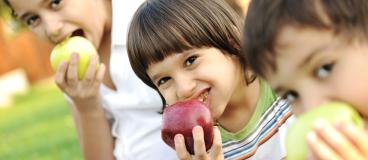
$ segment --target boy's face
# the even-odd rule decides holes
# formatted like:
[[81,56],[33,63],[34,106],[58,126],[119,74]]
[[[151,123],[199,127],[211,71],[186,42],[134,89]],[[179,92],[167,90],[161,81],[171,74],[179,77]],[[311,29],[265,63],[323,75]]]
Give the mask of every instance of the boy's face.
[[182,101],[192,99],[198,99],[208,105],[214,119],[218,119],[223,113],[228,103],[234,99],[234,95],[240,92],[241,85],[245,85],[243,74],[241,74],[239,63],[236,59],[229,55],[223,54],[220,50],[213,48],[203,48],[197,49],[188,50],[182,53],[175,53],[170,56],[166,57],[163,61],[149,65],[147,72],[152,81],[157,87],[169,105],[179,101]]
[[17,18],[26,23],[30,29],[38,36],[47,40],[54,44],[59,42],[69,36],[77,36],[75,35],[83,36],[92,41],[97,48],[98,48],[106,26],[109,18],[106,11],[106,6],[102,0],[9,0],[9,1],[17,16]]
[[323,30],[319,30],[311,28],[298,28],[291,26],[285,26],[278,35],[276,42],[276,64],[277,68],[276,72],[268,72],[266,78],[277,93],[290,101],[294,106],[294,110],[297,114],[308,110],[322,103],[330,101],[341,101],[349,103],[355,107],[363,116],[368,116],[368,43],[362,42],[352,41],[348,43],[344,37],[335,35],[331,31]]

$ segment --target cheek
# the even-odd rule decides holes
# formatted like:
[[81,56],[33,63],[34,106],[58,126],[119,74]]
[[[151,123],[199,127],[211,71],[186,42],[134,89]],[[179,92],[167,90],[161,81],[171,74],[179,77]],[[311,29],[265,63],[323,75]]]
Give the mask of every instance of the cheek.
[[359,110],[359,112],[365,116],[366,117],[368,117],[368,84],[363,84],[359,87],[355,87],[351,89],[348,101],[355,107]]
[[363,115],[368,117],[368,76],[366,77],[358,76],[353,77],[355,78],[347,79],[341,79],[341,82],[343,82],[343,84],[339,83],[341,84],[338,86],[340,95],[339,99],[341,99],[341,100],[349,103],[359,111]]
[[38,24],[41,25],[35,28],[28,27],[28,29],[32,31],[36,36],[41,38],[45,40],[49,40],[47,37],[46,33],[45,28],[41,27],[42,24]]
[[168,90],[163,90],[165,91],[160,91],[160,92],[164,98],[166,102],[166,104],[170,105],[175,103],[177,100],[175,99],[176,95],[175,97],[175,92]]

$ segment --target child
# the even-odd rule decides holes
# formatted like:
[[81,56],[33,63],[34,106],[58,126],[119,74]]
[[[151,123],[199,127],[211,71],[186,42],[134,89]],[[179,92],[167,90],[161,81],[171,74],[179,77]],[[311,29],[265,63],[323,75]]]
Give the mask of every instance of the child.
[[[251,2],[245,24],[252,24],[245,27],[244,36],[244,57],[248,57],[250,64],[256,73],[267,79],[277,93],[286,99],[294,106],[293,110],[298,114],[307,111],[313,107],[329,101],[341,101],[351,104],[361,114],[364,119],[368,121],[368,73],[366,69],[368,65],[368,0],[325,0],[321,1],[315,0],[260,0]],[[311,157],[318,159],[368,159],[368,142],[366,133],[345,122],[329,125],[322,121],[322,124],[316,124],[315,130],[306,136],[310,147]]]
[[[83,36],[90,40],[97,47],[99,54],[99,59],[97,56],[92,59],[88,72],[84,79],[80,81],[77,80],[76,64],[78,60],[77,54],[73,55],[71,61],[62,63],[56,72],[55,81],[62,91],[66,94],[71,105],[72,110],[85,159],[141,159],[175,159],[175,153],[160,140],[161,115],[159,113],[162,107],[161,99],[155,91],[148,87],[137,78],[130,67],[125,47],[125,39],[127,27],[131,16],[142,1],[98,0],[8,0],[8,5],[12,7],[16,17],[26,23],[31,31],[37,35],[55,44],[70,36]],[[96,72],[95,65],[99,60],[100,58],[102,64]]]
[[[221,132],[222,140],[222,148],[218,146],[219,134],[215,135],[214,145],[207,154],[204,148],[203,133],[201,127],[193,128],[195,143],[195,159],[223,159],[222,155],[227,159],[282,159],[285,155],[284,145],[282,143],[286,130],[292,120],[288,105],[276,97],[266,83],[258,78],[248,69],[247,60],[240,57],[240,24],[236,15],[223,0],[149,0],[142,4],[135,14],[129,29],[127,46],[131,64],[135,72],[145,83],[158,91],[163,98],[163,103],[169,105],[181,101],[192,99],[198,99],[207,104]],[[175,140],[177,154],[180,159],[187,159],[191,158],[184,145],[182,135],[176,135]]]

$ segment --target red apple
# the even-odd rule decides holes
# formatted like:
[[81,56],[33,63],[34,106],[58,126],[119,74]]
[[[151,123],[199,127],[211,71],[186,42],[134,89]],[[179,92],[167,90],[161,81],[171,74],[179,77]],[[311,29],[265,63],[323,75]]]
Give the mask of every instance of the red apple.
[[211,148],[213,141],[214,134],[213,133],[213,122],[211,114],[209,110],[206,105],[201,102],[197,100],[190,100],[176,103],[170,106],[166,107],[163,113],[163,126],[161,130],[161,135],[164,142],[174,149],[175,149],[174,138],[175,134],[182,134],[185,139],[186,148],[190,154],[194,154],[194,151],[192,129],[197,125],[202,127],[204,132],[204,138],[206,149],[207,150]]

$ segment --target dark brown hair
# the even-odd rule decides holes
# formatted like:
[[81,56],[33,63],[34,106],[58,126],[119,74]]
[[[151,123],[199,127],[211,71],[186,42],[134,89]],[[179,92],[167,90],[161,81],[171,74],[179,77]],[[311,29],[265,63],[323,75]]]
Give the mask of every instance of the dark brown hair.
[[297,27],[311,27],[321,29],[331,30],[338,34],[345,36],[350,39],[353,37],[363,38],[368,39],[368,0],[254,0],[250,3],[245,21],[245,25],[243,35],[244,40],[242,44],[243,52],[243,56],[247,58],[252,69],[258,74],[264,77],[268,71],[275,71],[277,70],[275,62],[276,55],[275,50],[275,41],[281,28],[286,25],[293,25]]
[[141,80],[152,88],[157,89],[149,77],[146,72],[150,64],[162,61],[165,57],[191,49],[206,47],[214,47],[219,49],[225,54],[237,55],[244,71],[247,71],[247,66],[246,59],[240,56],[240,31],[241,26],[238,15],[222,0],[148,0],[142,4],[135,14],[129,29],[127,46],[129,55],[130,62],[134,71]]

